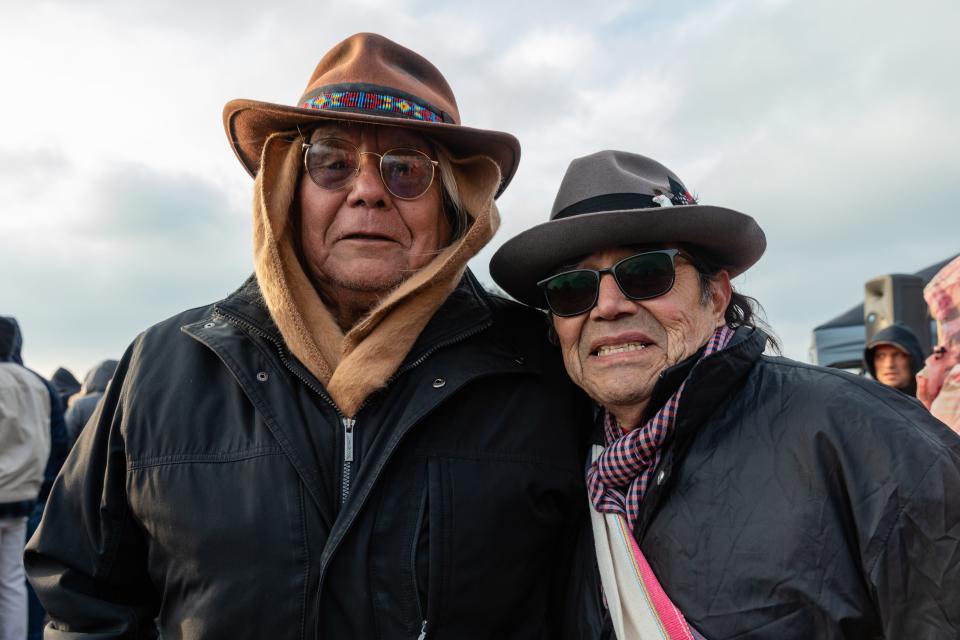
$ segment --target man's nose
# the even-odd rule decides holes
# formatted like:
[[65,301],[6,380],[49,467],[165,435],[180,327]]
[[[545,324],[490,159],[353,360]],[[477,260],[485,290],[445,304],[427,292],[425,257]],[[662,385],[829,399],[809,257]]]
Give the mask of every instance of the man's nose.
[[597,303],[592,312],[595,318],[608,320],[635,313],[637,309],[637,303],[625,297],[611,273],[601,274]]
[[385,208],[390,200],[390,196],[381,178],[379,166],[379,157],[371,153],[364,153],[360,155],[359,172],[353,180],[348,197],[349,204],[353,206],[365,206],[375,208]]

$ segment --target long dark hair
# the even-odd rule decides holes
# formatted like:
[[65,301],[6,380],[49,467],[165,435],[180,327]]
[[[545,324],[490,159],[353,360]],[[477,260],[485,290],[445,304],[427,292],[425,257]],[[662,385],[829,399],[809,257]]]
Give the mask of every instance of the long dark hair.
[[[732,328],[747,327],[761,330],[766,334],[769,347],[775,354],[782,355],[781,343],[767,322],[765,311],[757,299],[739,292],[731,285],[731,297],[724,313],[724,319],[727,325]],[[705,260],[697,257],[693,253],[694,257],[692,264],[697,269],[701,296],[701,304],[708,304],[711,296],[715,278],[722,269]]]

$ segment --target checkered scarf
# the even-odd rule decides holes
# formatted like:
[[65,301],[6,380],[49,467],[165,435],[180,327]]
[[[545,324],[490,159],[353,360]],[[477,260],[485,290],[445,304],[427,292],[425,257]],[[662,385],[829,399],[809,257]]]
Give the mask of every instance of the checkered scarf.
[[[689,379],[689,374],[679,388],[653,417],[643,425],[625,434],[611,413],[606,410],[604,420],[606,448],[591,466],[587,474],[587,484],[591,501],[599,513],[617,513],[626,517],[632,532],[640,512],[640,504],[647,490],[651,476],[661,457],[661,447],[675,422],[679,399]],[[722,325],[710,338],[698,363],[704,358],[725,348],[734,334],[731,328]]]

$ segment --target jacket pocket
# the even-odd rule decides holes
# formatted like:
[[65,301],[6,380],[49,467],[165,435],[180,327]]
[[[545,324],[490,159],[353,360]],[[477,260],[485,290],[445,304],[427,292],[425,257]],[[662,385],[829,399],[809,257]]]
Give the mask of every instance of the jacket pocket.
[[415,598],[418,623],[424,621],[427,610],[428,598],[429,548],[428,484],[424,483],[418,509],[411,549],[410,558],[412,585]]
[[417,532],[414,539],[412,558],[414,582],[421,619],[420,638],[430,638],[437,633],[442,624],[443,598],[448,589],[451,546],[450,530],[452,518],[452,485],[449,479],[449,468],[443,459],[431,457],[427,459],[427,479],[421,501]]

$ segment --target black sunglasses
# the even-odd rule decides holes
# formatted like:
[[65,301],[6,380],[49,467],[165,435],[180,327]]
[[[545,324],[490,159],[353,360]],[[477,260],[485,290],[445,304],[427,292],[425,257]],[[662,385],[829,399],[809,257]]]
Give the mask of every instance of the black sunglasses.
[[562,272],[539,281],[537,285],[542,289],[548,305],[553,314],[560,317],[576,316],[590,311],[597,304],[601,277],[607,273],[611,273],[623,295],[632,300],[643,300],[658,297],[670,291],[675,281],[675,257],[681,253],[676,249],[663,249],[631,255],[604,269],[591,269],[583,268]]

